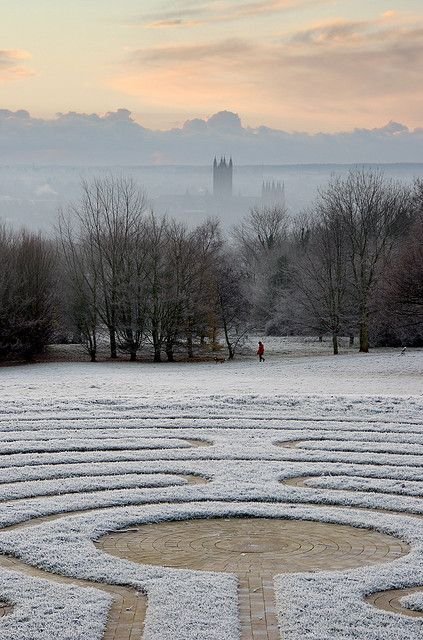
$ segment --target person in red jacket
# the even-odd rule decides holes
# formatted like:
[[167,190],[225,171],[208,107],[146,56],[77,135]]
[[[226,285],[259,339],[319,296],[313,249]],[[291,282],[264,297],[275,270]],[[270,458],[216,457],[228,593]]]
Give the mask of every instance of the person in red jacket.
[[259,340],[257,354],[259,357],[259,362],[263,362],[265,361],[264,354],[264,344],[260,341]]

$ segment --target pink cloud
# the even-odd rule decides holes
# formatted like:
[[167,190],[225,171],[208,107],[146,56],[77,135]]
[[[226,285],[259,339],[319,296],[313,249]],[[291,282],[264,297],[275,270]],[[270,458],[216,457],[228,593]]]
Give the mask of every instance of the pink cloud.
[[190,3],[186,5],[180,4],[177,11],[165,10],[136,18],[132,23],[141,24],[149,28],[163,28],[192,27],[207,24],[231,22],[254,17],[266,16],[300,9],[310,6],[314,8],[318,5],[327,4],[332,0],[257,0],[238,4],[230,0],[222,1],[209,0],[208,2],[199,2],[194,5]]
[[146,107],[156,108],[170,103],[177,108],[205,113],[226,107],[255,118],[260,114],[272,123],[287,122],[296,127],[327,127],[329,131],[340,127],[367,126],[374,119],[385,121],[396,119],[408,121],[417,127],[421,121],[421,104],[423,100],[423,20],[418,17],[402,16],[394,20],[381,16],[373,20],[361,21],[333,20],[312,24],[308,27],[263,40],[237,38],[189,44],[172,43],[133,51],[126,59],[121,72],[110,81],[115,90],[139,98]]
[[5,83],[21,79],[33,75],[31,71],[25,67],[24,62],[32,57],[27,51],[21,50],[0,50],[0,83]]

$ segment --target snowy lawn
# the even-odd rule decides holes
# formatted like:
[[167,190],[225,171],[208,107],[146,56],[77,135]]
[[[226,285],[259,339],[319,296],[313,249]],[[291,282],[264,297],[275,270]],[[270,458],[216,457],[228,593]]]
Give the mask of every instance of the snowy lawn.
[[[356,569],[283,574],[274,579],[277,607],[283,640],[422,640],[423,619],[385,612],[366,603],[365,596],[376,591],[423,586],[423,350],[411,350],[402,357],[397,349],[366,354],[285,356],[285,346],[268,343],[265,364],[250,358],[219,364],[62,363],[0,368],[0,531],[0,551],[56,573],[96,581],[134,586],[149,596],[144,640],[238,640],[237,579],[231,575],[145,566],[103,554],[92,542],[106,532],[148,522],[196,517],[244,515],[312,520],[375,529],[400,538],[410,544],[410,553],[391,562]],[[67,637],[73,640],[101,640],[110,599],[97,590],[55,585],[0,567],[0,600],[14,605],[13,612],[0,619],[0,640],[54,640]],[[404,609],[422,610],[421,592],[404,598]]]

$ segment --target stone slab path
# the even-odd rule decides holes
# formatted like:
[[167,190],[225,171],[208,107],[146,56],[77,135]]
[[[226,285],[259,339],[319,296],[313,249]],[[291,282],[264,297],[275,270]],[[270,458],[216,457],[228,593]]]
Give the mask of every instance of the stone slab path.
[[423,587],[419,588],[392,590],[377,592],[372,594],[366,598],[366,601],[380,609],[387,611],[393,611],[397,613],[405,614],[411,617],[422,617],[422,612],[404,608],[400,601],[404,597],[419,592],[423,592]]
[[273,579],[276,574],[304,571],[337,570],[376,564],[393,560],[408,552],[408,546],[401,541],[378,532],[346,526],[304,521],[267,519],[263,518],[228,518],[180,521],[146,525],[134,528],[126,532],[109,534],[98,541],[96,545],[106,553],[138,563],[197,570],[236,573],[239,578],[239,606],[241,622],[242,640],[280,640],[273,587]]

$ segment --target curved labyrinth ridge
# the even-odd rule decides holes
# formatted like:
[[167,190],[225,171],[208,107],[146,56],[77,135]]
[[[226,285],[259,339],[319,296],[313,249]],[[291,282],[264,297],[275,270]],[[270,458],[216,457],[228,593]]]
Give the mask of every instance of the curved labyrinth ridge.
[[332,475],[320,475],[286,479],[284,483],[294,486],[312,487],[327,489],[370,492],[404,496],[423,497],[423,484],[420,482],[416,482],[405,480],[389,480],[385,479],[381,480],[352,474],[338,475],[334,474]]
[[[77,415],[71,415],[71,411],[64,409],[61,415],[28,418],[27,413],[14,412],[13,419],[9,416],[6,420],[0,417],[0,433],[17,432],[28,430],[34,433],[44,429],[61,429],[62,424],[71,425],[72,430],[88,429],[97,431],[104,423],[120,421],[122,430],[139,430],[141,422],[144,429],[159,427],[164,430],[173,430],[177,424],[178,428],[188,428],[194,424],[198,430],[213,428],[239,429],[239,409],[235,414],[216,414],[211,410],[206,413],[191,414],[184,408],[176,415],[171,416],[165,413],[154,415],[154,408],[148,407],[148,417],[145,412],[139,413],[139,406],[135,406],[133,411],[128,415],[121,411],[110,414],[91,413],[84,416],[79,411]],[[335,423],[337,433],[344,430],[351,434],[363,432],[363,425],[367,426],[365,431],[370,433],[393,432],[421,436],[421,422],[417,420],[401,420],[366,417],[362,418],[347,418],[342,415],[321,417],[302,415],[257,415],[242,413],[243,431],[262,429],[273,429],[282,422],[287,429],[300,430],[333,431]],[[419,406],[416,414],[420,413],[423,406]],[[3,415],[8,414],[3,408]],[[33,411],[33,406],[27,409]],[[114,427],[105,427],[110,430]]]
[[[24,607],[23,595],[6,590],[9,570],[32,580],[51,579],[61,584],[101,589],[113,597],[105,634],[94,631],[83,640],[140,640],[145,625],[151,640],[168,640],[156,625],[164,623],[157,605],[167,592],[169,602],[193,602],[189,584],[198,575],[197,592],[211,581],[203,596],[210,599],[210,611],[226,598],[219,622],[209,613],[205,640],[217,640],[224,627],[227,640],[238,639],[238,615],[242,640],[307,640],[324,623],[339,628],[339,638],[353,638],[355,610],[369,616],[369,640],[385,640],[384,627],[404,634],[411,640],[418,640],[423,630],[422,613],[405,608],[400,602],[404,595],[423,590],[423,559],[417,543],[423,544],[422,522],[423,434],[420,423],[386,420],[281,418],[246,415],[208,418],[170,416],[139,418],[121,416],[67,417],[65,407],[62,414],[51,419],[14,415],[0,436],[0,551],[10,554],[1,556],[0,588],[0,636],[13,638],[13,615]],[[115,509],[157,509],[157,520],[163,511],[183,509],[182,521],[139,525],[129,518],[128,530],[110,532],[121,527],[111,515]],[[338,589],[343,578],[352,620],[332,602],[335,618],[325,622],[317,604],[324,583]],[[82,549],[96,560],[100,573],[87,578],[82,557],[71,579],[58,574],[67,572],[65,561],[61,569],[49,561],[56,555],[60,559],[60,545],[67,547],[70,559]],[[167,612],[173,640],[191,640],[187,634],[194,621],[179,619],[172,610]],[[241,509],[232,516],[206,520],[208,504],[223,505],[211,508],[210,517],[226,504],[238,503]],[[95,553],[87,544],[94,535],[91,522],[105,522]],[[218,575],[239,577],[237,596],[233,602],[230,578],[202,578],[209,570]],[[164,566],[159,593],[154,571],[141,569],[145,565]],[[306,515],[327,504],[321,523],[308,521]],[[33,633],[39,614],[35,609],[21,628]],[[121,567],[142,567],[129,570],[142,578],[117,578]],[[285,505],[280,516],[264,516],[273,504]],[[297,599],[287,611],[288,586]],[[309,598],[311,605],[300,612],[298,603]],[[263,511],[259,518],[249,505],[255,503]],[[74,517],[82,529],[74,539]],[[382,525],[374,532],[371,513]],[[100,577],[103,562],[111,569]],[[301,508],[307,509],[301,523],[298,519]],[[21,428],[38,422],[43,428]],[[285,586],[280,575],[290,574]],[[9,419],[3,414],[0,429]],[[353,526],[345,522],[350,512]],[[77,420],[82,427],[69,428]],[[243,516],[243,503],[250,517]]]

